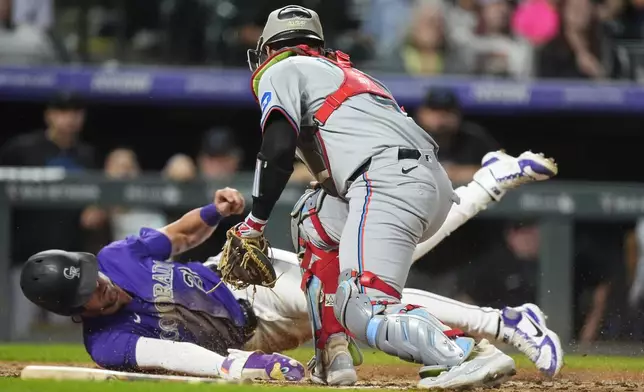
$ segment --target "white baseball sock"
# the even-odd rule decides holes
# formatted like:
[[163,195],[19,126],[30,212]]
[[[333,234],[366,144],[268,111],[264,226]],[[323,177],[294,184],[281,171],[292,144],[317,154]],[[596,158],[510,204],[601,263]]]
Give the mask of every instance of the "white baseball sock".
[[404,288],[402,295],[402,303],[406,303],[418,305],[425,307],[428,311],[442,322],[454,328],[458,328],[469,334],[480,336],[490,339],[496,339],[501,325],[501,310],[490,308],[484,308],[467,304],[435,294],[416,289],[412,289]]

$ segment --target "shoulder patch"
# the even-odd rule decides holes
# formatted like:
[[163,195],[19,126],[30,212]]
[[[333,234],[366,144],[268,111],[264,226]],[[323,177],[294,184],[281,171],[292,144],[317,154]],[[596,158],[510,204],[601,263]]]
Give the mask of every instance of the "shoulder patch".
[[272,92],[268,91],[266,91],[261,98],[260,103],[260,105],[262,112],[265,111],[265,110],[271,101],[272,99]]

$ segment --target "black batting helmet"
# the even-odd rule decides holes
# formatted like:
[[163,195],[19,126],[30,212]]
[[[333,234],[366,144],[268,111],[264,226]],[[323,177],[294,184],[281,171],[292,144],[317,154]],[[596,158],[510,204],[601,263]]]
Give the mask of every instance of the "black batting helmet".
[[268,57],[264,51],[266,46],[284,41],[302,40],[302,43],[307,41],[314,42],[319,45],[324,45],[324,35],[321,23],[318,15],[315,11],[296,5],[289,5],[276,10],[270,13],[261,35],[258,41],[256,49],[251,49],[247,51],[248,61],[251,71],[255,71]]
[[54,313],[65,316],[80,314],[83,310],[83,305],[87,303],[97,286],[98,270],[98,264],[96,258],[93,254],[80,252],[69,252],[61,250],[48,250],[36,254],[30,257],[23,267],[21,275],[20,285],[24,294],[30,301],[43,308]]

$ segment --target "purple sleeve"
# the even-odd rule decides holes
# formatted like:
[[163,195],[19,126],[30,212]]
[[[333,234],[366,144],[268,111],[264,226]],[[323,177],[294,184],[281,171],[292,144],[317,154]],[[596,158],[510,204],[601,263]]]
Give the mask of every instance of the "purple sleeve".
[[85,347],[90,356],[96,364],[106,369],[117,370],[126,370],[136,368],[136,345],[139,337],[128,332],[114,331],[106,331],[89,334],[85,339]]
[[163,233],[157,230],[146,228],[141,228],[138,240],[145,248],[148,255],[155,259],[161,260],[165,260],[169,259],[172,253],[172,244],[169,238]]
[[170,258],[172,251],[172,245],[170,240],[166,235],[159,231],[148,228],[141,228],[139,236],[130,236],[123,240],[116,241],[103,248],[97,255],[103,269],[108,268],[108,264],[121,263],[124,259],[131,258],[136,261],[140,261],[144,258],[150,257],[157,260],[164,261]]

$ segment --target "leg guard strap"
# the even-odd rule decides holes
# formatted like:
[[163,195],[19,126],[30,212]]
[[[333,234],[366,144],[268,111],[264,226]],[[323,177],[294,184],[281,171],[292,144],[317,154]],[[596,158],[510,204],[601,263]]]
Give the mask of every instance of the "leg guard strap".
[[[333,308],[338,284],[339,264],[336,250],[327,252],[323,251],[309,243],[302,263],[303,272],[302,283],[302,288],[306,295],[309,306],[309,310],[311,321],[313,325],[313,330],[316,347],[323,348],[329,336],[338,333],[346,333],[345,329],[339,322],[335,316]],[[316,259],[311,265],[310,260],[316,255]]]
[[[362,288],[371,288],[379,291],[390,297],[394,298],[399,301],[402,297],[400,293],[390,285],[385,282],[376,275],[371,272],[367,271],[360,273],[355,270],[350,270],[350,276],[341,276],[339,280],[347,280],[349,277],[355,279],[362,293]],[[344,272],[348,274],[348,270]]]

